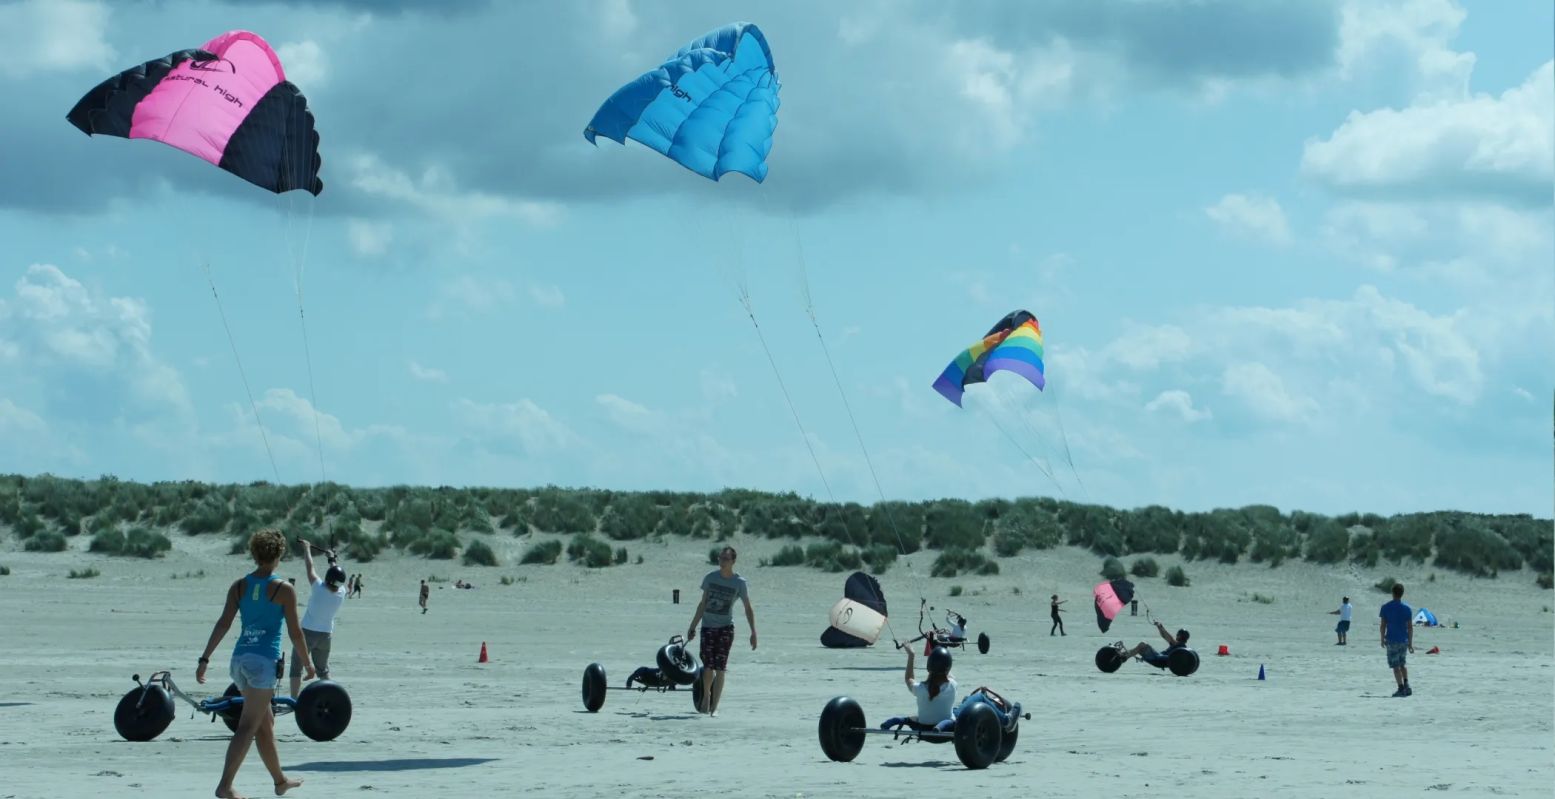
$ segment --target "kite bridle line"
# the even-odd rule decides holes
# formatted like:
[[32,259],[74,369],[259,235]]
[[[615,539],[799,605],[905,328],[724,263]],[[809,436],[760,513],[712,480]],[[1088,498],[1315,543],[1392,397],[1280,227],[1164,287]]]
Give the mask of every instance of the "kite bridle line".
[[275,478],[278,485],[281,481],[277,465],[254,398],[229,325],[213,279],[208,261],[202,258],[201,265],[216,304],[220,318],[227,336],[242,381]]
[[320,483],[328,480],[325,466],[318,406],[304,306],[303,280],[317,197],[313,198],[308,204],[307,219],[299,252],[294,252],[292,234],[295,215],[294,200],[288,191],[286,238],[288,256],[292,263],[294,274],[294,286],[305,357],[305,363],[310,394],[309,398],[315,430],[316,446],[320,469]]

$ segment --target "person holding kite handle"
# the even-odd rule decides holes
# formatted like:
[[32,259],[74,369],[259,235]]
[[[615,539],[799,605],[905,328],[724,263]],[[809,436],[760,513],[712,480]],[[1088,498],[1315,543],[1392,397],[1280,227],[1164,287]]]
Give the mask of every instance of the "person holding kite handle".
[[[348,593],[346,586],[347,575],[344,569],[338,565],[336,553],[332,550],[317,546],[299,536],[296,540],[302,548],[311,595],[300,623],[305,644],[318,679],[330,680],[329,659],[335,620]],[[303,659],[294,648],[289,671],[291,696],[297,697],[301,689]],[[330,565],[321,579],[315,570],[313,559],[314,549],[324,553]]]
[[906,649],[907,657],[904,679],[907,688],[916,698],[917,713],[913,716],[891,718],[882,723],[881,729],[889,729],[907,724],[915,729],[948,728],[953,722],[957,706],[956,697],[957,685],[950,673],[953,660],[949,650],[943,647],[933,647],[927,659],[928,677],[922,681],[915,679],[915,649],[908,643],[897,643],[898,647]]
[[1186,629],[1179,629],[1175,634],[1169,633],[1167,629],[1159,620],[1155,620],[1154,624],[1162,639],[1166,641],[1168,645],[1165,650],[1159,651],[1146,642],[1141,642],[1134,647],[1123,651],[1122,657],[1126,659],[1138,656],[1147,664],[1163,669],[1169,666],[1171,652],[1186,648],[1190,635]]

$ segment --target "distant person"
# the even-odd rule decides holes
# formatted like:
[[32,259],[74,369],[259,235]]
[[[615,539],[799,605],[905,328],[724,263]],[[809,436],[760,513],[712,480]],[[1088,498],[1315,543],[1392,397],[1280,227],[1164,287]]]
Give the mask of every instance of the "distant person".
[[1159,651],[1147,643],[1142,642],[1133,648],[1124,651],[1122,656],[1126,659],[1137,656],[1147,664],[1163,669],[1169,667],[1171,653],[1180,649],[1186,649],[1190,634],[1186,629],[1180,629],[1174,634],[1169,633],[1164,625],[1159,621],[1154,621],[1155,626],[1159,634],[1168,644],[1167,649]]
[[419,599],[419,605],[424,616],[428,609],[429,591],[429,587],[425,579],[420,582]]
[[356,586],[356,575],[353,574],[349,576],[347,584],[347,597],[349,598],[355,594]]
[[[334,551],[325,550],[330,564],[322,580],[316,573],[312,556],[313,545],[307,540],[298,538],[298,542],[302,545],[308,580],[311,590],[309,602],[301,621],[303,637],[318,679],[330,680],[329,660],[335,619],[348,593],[344,585],[348,577],[336,561]],[[301,689],[301,667],[302,659],[294,648],[289,671],[291,696],[297,697]]]
[[948,637],[949,641],[955,643],[966,641],[966,629],[967,619],[960,614],[953,611],[947,611],[949,624]]
[[734,625],[731,611],[736,597],[743,602],[746,617],[751,629],[749,641],[753,651],[757,648],[757,635],[753,609],[749,599],[747,580],[733,571],[737,556],[734,547],[726,546],[719,553],[719,569],[705,575],[701,584],[703,595],[688,629],[686,641],[695,638],[699,621],[701,625],[702,639],[700,653],[704,668],[704,708],[710,716],[716,717],[734,634]]
[[1061,605],[1065,604],[1068,600],[1060,601],[1057,594],[1052,594],[1050,602],[1050,613],[1053,624],[1050,630],[1050,638],[1056,629],[1061,635],[1066,636],[1066,634],[1061,616]]
[[355,596],[359,597],[362,595],[364,584],[363,575],[359,573],[357,576],[355,591]]
[[215,624],[196,670],[196,682],[205,684],[209,659],[237,616],[242,629],[233,650],[229,673],[244,700],[238,725],[227,747],[222,774],[214,796],[237,799],[233,782],[251,744],[257,744],[260,756],[272,779],[275,795],[281,795],[301,785],[302,781],[288,778],[282,769],[275,739],[272,699],[281,675],[281,632],[283,623],[309,680],[315,676],[297,614],[295,589],[273,572],[288,548],[283,533],[267,527],[252,534],[247,547],[257,568],[230,585],[220,617]]
[[1406,651],[1413,654],[1413,610],[1403,602],[1404,586],[1396,582],[1392,588],[1392,600],[1381,607],[1379,614],[1379,633],[1382,645],[1386,650],[1388,666],[1392,669],[1398,688],[1392,697],[1407,697],[1412,695],[1406,664]]
[[1346,596],[1342,598],[1341,606],[1336,611],[1330,611],[1327,615],[1339,615],[1339,620],[1335,629],[1338,639],[1335,645],[1347,645],[1347,634],[1351,625],[1353,610],[1350,598]]

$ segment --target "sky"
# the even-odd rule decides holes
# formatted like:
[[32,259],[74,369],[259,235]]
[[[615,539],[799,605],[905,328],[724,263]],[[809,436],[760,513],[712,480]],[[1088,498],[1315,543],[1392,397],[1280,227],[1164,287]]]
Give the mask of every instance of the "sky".
[[[1555,502],[1555,87],[1549,2],[1135,0],[804,2],[669,0],[201,3],[0,2],[0,422],[0,472],[163,480],[693,490],[746,487],[848,501],[1042,495],[1130,508],[1154,503],[1192,511],[1259,503],[1323,513],[1458,510],[1550,516]],[[321,139],[323,193],[274,195],[162,143],[81,135],[64,117],[80,96],[110,75],[237,28],[265,36],[310,104]],[[605,97],[705,32],[737,20],[757,23],[768,39],[783,88],[767,181],[704,179],[637,143],[589,145],[581,131]],[[959,409],[929,388],[947,362],[1015,308],[1032,310],[1046,332],[1046,390],[1004,373],[970,391]]]

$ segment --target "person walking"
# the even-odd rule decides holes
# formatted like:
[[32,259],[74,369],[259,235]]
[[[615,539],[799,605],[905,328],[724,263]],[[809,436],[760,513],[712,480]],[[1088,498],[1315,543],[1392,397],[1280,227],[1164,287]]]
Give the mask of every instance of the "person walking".
[[230,676],[244,699],[238,725],[227,747],[222,774],[214,795],[223,799],[239,799],[232,783],[251,745],[255,745],[273,781],[274,793],[279,796],[303,783],[287,777],[282,769],[276,743],[272,699],[281,675],[281,641],[283,624],[309,680],[315,675],[297,616],[295,589],[273,572],[288,548],[283,533],[267,527],[252,534],[247,545],[256,569],[229,585],[224,605],[196,667],[196,681],[204,685],[211,655],[229,630],[235,617],[241,621],[239,637],[234,647],[229,668]]
[[705,574],[701,586],[703,595],[688,629],[686,641],[694,640],[700,621],[702,637],[700,653],[703,662],[704,706],[706,714],[716,717],[728,667],[727,663],[734,636],[734,625],[731,611],[736,597],[743,602],[746,617],[751,629],[749,641],[753,652],[757,647],[757,635],[753,609],[749,598],[747,581],[733,570],[738,555],[733,547],[726,546],[719,553],[719,569]]
[[429,587],[425,579],[420,582],[419,597],[419,605],[424,616],[428,609],[429,591]]
[[1403,602],[1404,586],[1400,583],[1395,583],[1392,588],[1392,600],[1381,607],[1379,614],[1379,632],[1382,645],[1386,651],[1388,666],[1392,669],[1398,688],[1392,697],[1407,697],[1413,694],[1409,683],[1406,661],[1406,652],[1413,654],[1413,610]]
[[1351,625],[1353,608],[1348,596],[1342,598],[1341,606],[1336,611],[1330,611],[1328,615],[1338,615],[1339,619],[1335,629],[1338,638],[1336,645],[1347,645],[1347,634]]
[[[344,584],[347,579],[346,571],[338,565],[333,551],[324,549],[330,565],[321,580],[315,570],[312,556],[313,544],[299,537],[298,542],[302,545],[308,580],[311,590],[309,602],[301,621],[302,632],[317,678],[325,680],[330,679],[329,659],[335,619],[349,593]],[[300,694],[302,680],[301,667],[302,659],[294,648],[289,671],[291,696],[295,698]]]
[[1061,615],[1060,607],[1068,601],[1060,601],[1057,594],[1051,595],[1050,613],[1053,624],[1050,630],[1050,638],[1056,629],[1061,635],[1066,636]]

